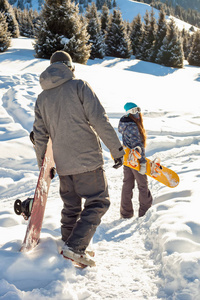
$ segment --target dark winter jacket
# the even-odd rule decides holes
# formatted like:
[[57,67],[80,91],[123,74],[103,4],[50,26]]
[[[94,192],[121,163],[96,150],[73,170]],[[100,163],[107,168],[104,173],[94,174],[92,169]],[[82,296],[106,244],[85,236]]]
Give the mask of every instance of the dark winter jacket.
[[146,162],[145,155],[145,151],[141,136],[137,125],[130,117],[125,115],[125,116],[122,117],[119,122],[118,130],[122,135],[122,137],[123,145],[131,149],[135,148],[136,146],[140,146],[140,147],[142,151],[142,156],[140,160],[139,159],[140,163],[142,163]]
[[110,123],[104,109],[99,100],[87,82],[75,78],[73,72],[63,63],[59,62],[51,65],[40,75],[40,83],[43,91],[38,97],[35,107],[35,120],[33,128],[36,145],[35,148],[39,167],[41,166],[49,136],[51,137],[53,145],[53,153],[58,175],[72,175],[94,170],[103,165],[103,157],[99,136],[111,152],[114,159],[123,156],[124,152],[116,133]]

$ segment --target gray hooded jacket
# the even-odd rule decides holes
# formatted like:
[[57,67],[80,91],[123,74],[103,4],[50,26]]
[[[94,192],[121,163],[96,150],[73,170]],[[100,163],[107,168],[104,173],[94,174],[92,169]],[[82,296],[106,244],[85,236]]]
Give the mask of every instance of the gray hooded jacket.
[[109,121],[104,109],[99,100],[87,82],[75,78],[73,72],[63,63],[59,62],[51,65],[40,75],[40,83],[43,91],[38,97],[35,107],[35,119],[33,128],[35,141],[35,148],[39,167],[41,167],[49,136],[51,137],[53,145],[53,153],[58,175],[72,175],[94,170],[103,165],[103,157],[99,137],[100,137],[111,153],[114,158],[118,158],[123,156],[124,152],[116,133]]

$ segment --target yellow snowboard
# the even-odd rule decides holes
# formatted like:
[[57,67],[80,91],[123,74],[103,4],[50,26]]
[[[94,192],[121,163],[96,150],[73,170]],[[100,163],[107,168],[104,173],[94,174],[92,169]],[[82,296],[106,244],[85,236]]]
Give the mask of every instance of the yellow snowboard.
[[[147,162],[146,169],[146,175],[147,175],[165,185],[171,188],[172,188],[176,187],[179,183],[179,176],[173,171],[161,165],[160,166],[159,159],[156,163],[156,161],[151,161],[150,159],[146,158]],[[140,165],[138,159],[135,158],[135,161],[131,160],[130,159],[130,152],[131,150],[127,147],[124,146],[125,155],[124,156],[124,160],[123,164],[128,167],[132,168],[136,170],[140,170]]]

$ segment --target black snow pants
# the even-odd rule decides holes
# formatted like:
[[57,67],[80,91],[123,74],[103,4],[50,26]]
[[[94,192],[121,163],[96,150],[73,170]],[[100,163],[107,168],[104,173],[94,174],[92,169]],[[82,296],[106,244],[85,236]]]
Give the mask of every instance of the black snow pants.
[[[106,213],[110,205],[107,181],[104,170],[101,167],[93,171],[74,175],[59,176],[60,180],[60,194],[64,205],[61,214],[61,228],[62,240],[71,248],[76,252],[84,252],[93,236],[98,225],[100,224],[102,216]],[[82,202],[82,198],[86,199],[85,200],[84,206]]]

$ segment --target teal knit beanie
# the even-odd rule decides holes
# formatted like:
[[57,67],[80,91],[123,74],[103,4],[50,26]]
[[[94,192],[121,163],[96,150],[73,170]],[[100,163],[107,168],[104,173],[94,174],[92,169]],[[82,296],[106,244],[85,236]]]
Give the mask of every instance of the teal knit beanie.
[[125,111],[127,111],[133,108],[137,107],[137,105],[136,104],[131,102],[127,102],[124,106]]

